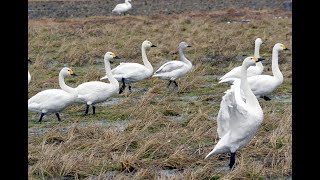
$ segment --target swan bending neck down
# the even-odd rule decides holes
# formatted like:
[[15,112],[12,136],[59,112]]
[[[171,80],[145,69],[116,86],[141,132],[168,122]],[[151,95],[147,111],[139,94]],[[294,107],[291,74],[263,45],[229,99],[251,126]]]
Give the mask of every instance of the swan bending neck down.
[[48,114],[55,113],[59,121],[61,121],[59,114],[59,112],[74,102],[75,102],[77,96],[75,90],[65,84],[64,79],[67,76],[76,76],[76,74],[69,68],[66,67],[62,68],[59,74],[59,84],[61,88],[62,89],[48,89],[40,92],[35,95],[28,100],[28,110],[41,113],[39,121],[40,123],[42,120],[43,116]]
[[114,78],[111,72],[110,61],[113,59],[121,59],[112,52],[107,52],[104,57],[105,69],[106,73],[106,77],[110,82],[111,83],[106,83],[98,81],[85,82],[85,83],[79,85],[76,89],[78,96],[77,101],[81,103],[85,103],[86,105],[85,115],[87,115],[88,114],[90,105],[92,105],[93,114],[95,114],[95,104],[98,103],[105,101],[108,98],[114,94],[119,90],[119,85],[118,81]]
[[[261,62],[256,63],[256,66],[250,66],[247,70],[247,77],[255,76],[256,75],[260,75],[263,71],[264,68]],[[219,80],[223,80],[229,78],[240,78],[241,70],[241,66],[237,66],[239,67],[234,68],[219,79]],[[255,40],[254,58],[255,57],[260,58],[260,57],[259,50],[260,52],[260,47],[263,42],[260,37]],[[229,81],[228,81],[223,81],[231,84],[233,83]]]
[[176,81],[175,80],[184,75],[192,69],[192,64],[185,56],[183,52],[183,50],[187,48],[187,47],[191,47],[191,46],[184,42],[181,42],[179,45],[179,53],[181,61],[171,61],[164,64],[156,71],[152,77],[156,77],[160,79],[167,80],[169,81],[168,88],[172,82],[178,87],[178,85]]
[[[130,84],[129,85],[129,89],[131,92],[131,83],[134,83],[148,78],[151,77],[151,76],[153,72],[153,68],[147,57],[146,51],[150,49],[152,47],[157,47],[151,43],[152,42],[145,40],[142,44],[141,50],[143,63],[144,65],[137,63],[122,63],[112,70],[111,72],[113,76],[118,82],[122,82],[122,85],[119,91],[119,95],[120,94],[124,91],[126,87],[126,83]],[[105,80],[107,76],[104,77],[99,80]]]
[[[217,119],[217,128],[218,134],[220,139],[214,148],[205,158],[207,158],[212,155],[222,153],[226,153],[230,152],[231,154],[229,166],[230,170],[232,168],[235,162],[235,155],[236,151],[244,147],[252,138],[256,132],[261,123],[263,119],[263,112],[256,97],[251,90],[247,80],[247,68],[264,59],[260,58],[252,57],[247,57],[242,64],[241,71],[241,75],[240,79],[234,77],[234,91],[230,91],[223,96],[221,103],[220,108]],[[244,94],[241,97],[241,91]]]
[[132,6],[130,2],[132,1],[130,0],[125,0],[125,3],[117,4],[113,10],[111,11],[114,13],[118,13],[120,15],[122,13],[124,13],[125,16],[125,12],[126,12],[132,8]]

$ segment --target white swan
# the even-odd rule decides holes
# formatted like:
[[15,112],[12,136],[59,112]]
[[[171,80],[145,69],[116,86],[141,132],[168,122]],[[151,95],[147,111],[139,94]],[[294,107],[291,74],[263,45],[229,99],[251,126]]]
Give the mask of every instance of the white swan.
[[[261,123],[263,119],[263,112],[256,97],[251,90],[248,83],[247,78],[247,69],[251,66],[260,61],[265,59],[253,57],[246,57],[242,64],[241,72],[240,76],[241,80],[237,78],[234,78],[234,91],[229,92],[223,96],[219,112],[217,119],[217,128],[218,134],[220,139],[214,148],[205,158],[215,154],[231,152],[229,167],[232,168],[235,162],[235,155],[236,151],[244,147],[252,138],[256,132]],[[239,95],[241,90],[243,92],[243,96]]]
[[62,68],[59,74],[59,84],[61,88],[62,89],[48,89],[40,92],[35,95],[28,100],[28,110],[41,113],[40,117],[39,122],[41,122],[44,115],[49,115],[47,114],[55,113],[59,121],[61,121],[59,114],[60,110],[61,111],[69,105],[75,102],[77,96],[75,90],[74,92],[74,88],[72,88],[66,85],[64,81],[64,77],[72,75],[72,76],[76,76],[76,74],[69,68],[65,67],[63,68]]
[[172,82],[177,86],[179,86],[178,85],[175,80],[180,77],[184,75],[192,69],[192,64],[185,56],[183,52],[184,49],[191,46],[184,42],[181,42],[179,45],[179,53],[181,61],[171,61],[164,64],[156,71],[152,77],[156,77],[160,78],[158,79],[169,80],[169,81],[168,88]]
[[98,81],[84,82],[86,83],[80,84],[77,88],[76,86],[76,90],[78,94],[78,102],[82,103],[86,103],[86,106],[85,115],[87,115],[89,111],[89,106],[92,105],[93,114],[95,114],[95,104],[98,103],[105,101],[108,98],[119,90],[119,84],[117,80],[115,79],[111,73],[110,62],[113,58],[117,59],[121,58],[115,55],[115,54],[111,52],[107,52],[104,56],[105,69],[106,71],[107,77],[110,82],[111,83],[106,83]]
[[[31,76],[29,70],[28,72],[28,84],[29,84],[31,80]],[[32,63],[32,62],[28,57],[28,62]]]
[[[257,75],[260,75],[263,71],[264,68],[261,62],[256,63],[256,66],[250,66],[247,70],[247,76],[249,77]],[[238,66],[227,73],[218,80],[223,80],[227,78],[236,77],[234,78],[239,78],[241,73],[241,66]],[[260,45],[264,42],[260,39],[262,38],[257,38],[255,41],[254,57],[260,58],[259,49],[260,51]]]
[[[142,44],[141,53],[142,51],[142,58],[144,65],[137,63],[122,63],[112,70],[111,72],[114,78],[118,81],[123,83],[121,89],[120,87],[119,94],[120,94],[124,91],[126,86],[125,84],[128,83],[129,85],[129,89],[131,92],[131,83],[135,83],[135,82],[143,80],[152,76],[153,72],[153,68],[151,64],[148,60],[146,53],[146,50],[150,49],[150,47],[157,47],[151,43],[152,42],[145,40]],[[104,80],[109,76],[105,76],[99,80]]]
[[126,12],[132,8],[132,6],[130,2],[132,1],[130,0],[125,0],[125,3],[117,4],[113,10],[111,11],[114,13],[118,13],[120,15],[122,13],[124,13],[125,16],[125,12]]
[[[271,100],[267,95],[271,94],[271,93],[281,85],[283,81],[283,76],[279,68],[278,61],[279,52],[283,50],[289,50],[283,44],[279,43],[278,43],[274,45],[272,53],[272,70],[273,76],[269,75],[259,75],[248,77],[248,82],[253,92],[257,97],[261,97],[267,101]],[[231,81],[233,80],[228,78],[221,81],[219,82],[226,81],[233,82]],[[233,89],[233,85],[232,84],[231,89],[232,90]]]

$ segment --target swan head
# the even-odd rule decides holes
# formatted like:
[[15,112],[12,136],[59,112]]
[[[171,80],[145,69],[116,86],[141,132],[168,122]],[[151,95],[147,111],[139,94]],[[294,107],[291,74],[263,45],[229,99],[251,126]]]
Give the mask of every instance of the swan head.
[[279,51],[285,50],[289,50],[289,49],[285,47],[286,46],[280,43],[276,43],[278,44],[275,44],[273,49]]
[[263,42],[261,38],[257,38],[255,41],[255,44],[260,46]]
[[152,47],[157,47],[157,46],[152,44],[150,41],[146,40],[142,43],[142,47],[146,49],[148,49]]
[[62,74],[64,77],[69,76],[77,76],[77,74],[75,74],[73,70],[67,67],[65,67],[61,69],[60,74]]
[[188,47],[193,47],[189,45],[185,42],[181,42],[179,45],[179,49],[180,48],[184,49]]
[[112,60],[115,59],[120,59],[120,57],[115,55],[115,53],[111,52],[107,52],[104,57],[104,59],[110,62],[111,64],[112,62]]
[[242,64],[243,67],[244,65],[247,69],[249,66],[255,66],[257,62],[259,62],[265,60],[264,58],[259,58],[251,56],[246,58],[245,58]]

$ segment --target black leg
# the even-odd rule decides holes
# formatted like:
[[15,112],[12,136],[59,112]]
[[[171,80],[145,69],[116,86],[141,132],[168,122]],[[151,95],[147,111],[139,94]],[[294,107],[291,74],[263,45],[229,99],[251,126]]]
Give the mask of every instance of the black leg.
[[93,104],[92,106],[93,114],[95,114],[95,110],[96,108]]
[[58,121],[61,121],[61,119],[59,115],[59,113],[55,113],[58,119]]
[[87,104],[86,106],[85,115],[87,115],[89,111],[89,105]]
[[42,119],[45,114],[43,113],[41,113],[40,118],[38,122],[41,123]]
[[131,85],[127,86],[129,87],[129,91],[131,92]]
[[230,158],[229,168],[232,169],[233,165],[234,167],[235,161],[235,154],[237,153],[233,152],[235,153],[231,153]]
[[172,82],[173,81],[169,80],[169,83],[167,87],[171,87],[170,86]]
[[126,86],[125,83],[124,78],[122,78],[122,82],[123,84],[119,91],[119,95],[120,94],[124,91]]
[[267,101],[270,101],[272,99],[266,96],[262,96],[263,99]]
[[176,86],[177,88],[178,86],[178,85],[176,81],[175,80],[173,81]]

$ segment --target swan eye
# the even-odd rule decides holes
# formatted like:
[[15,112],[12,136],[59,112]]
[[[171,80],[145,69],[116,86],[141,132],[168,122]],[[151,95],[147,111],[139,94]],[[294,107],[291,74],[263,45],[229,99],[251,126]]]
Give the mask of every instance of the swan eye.
[[68,71],[70,71],[69,69]]

